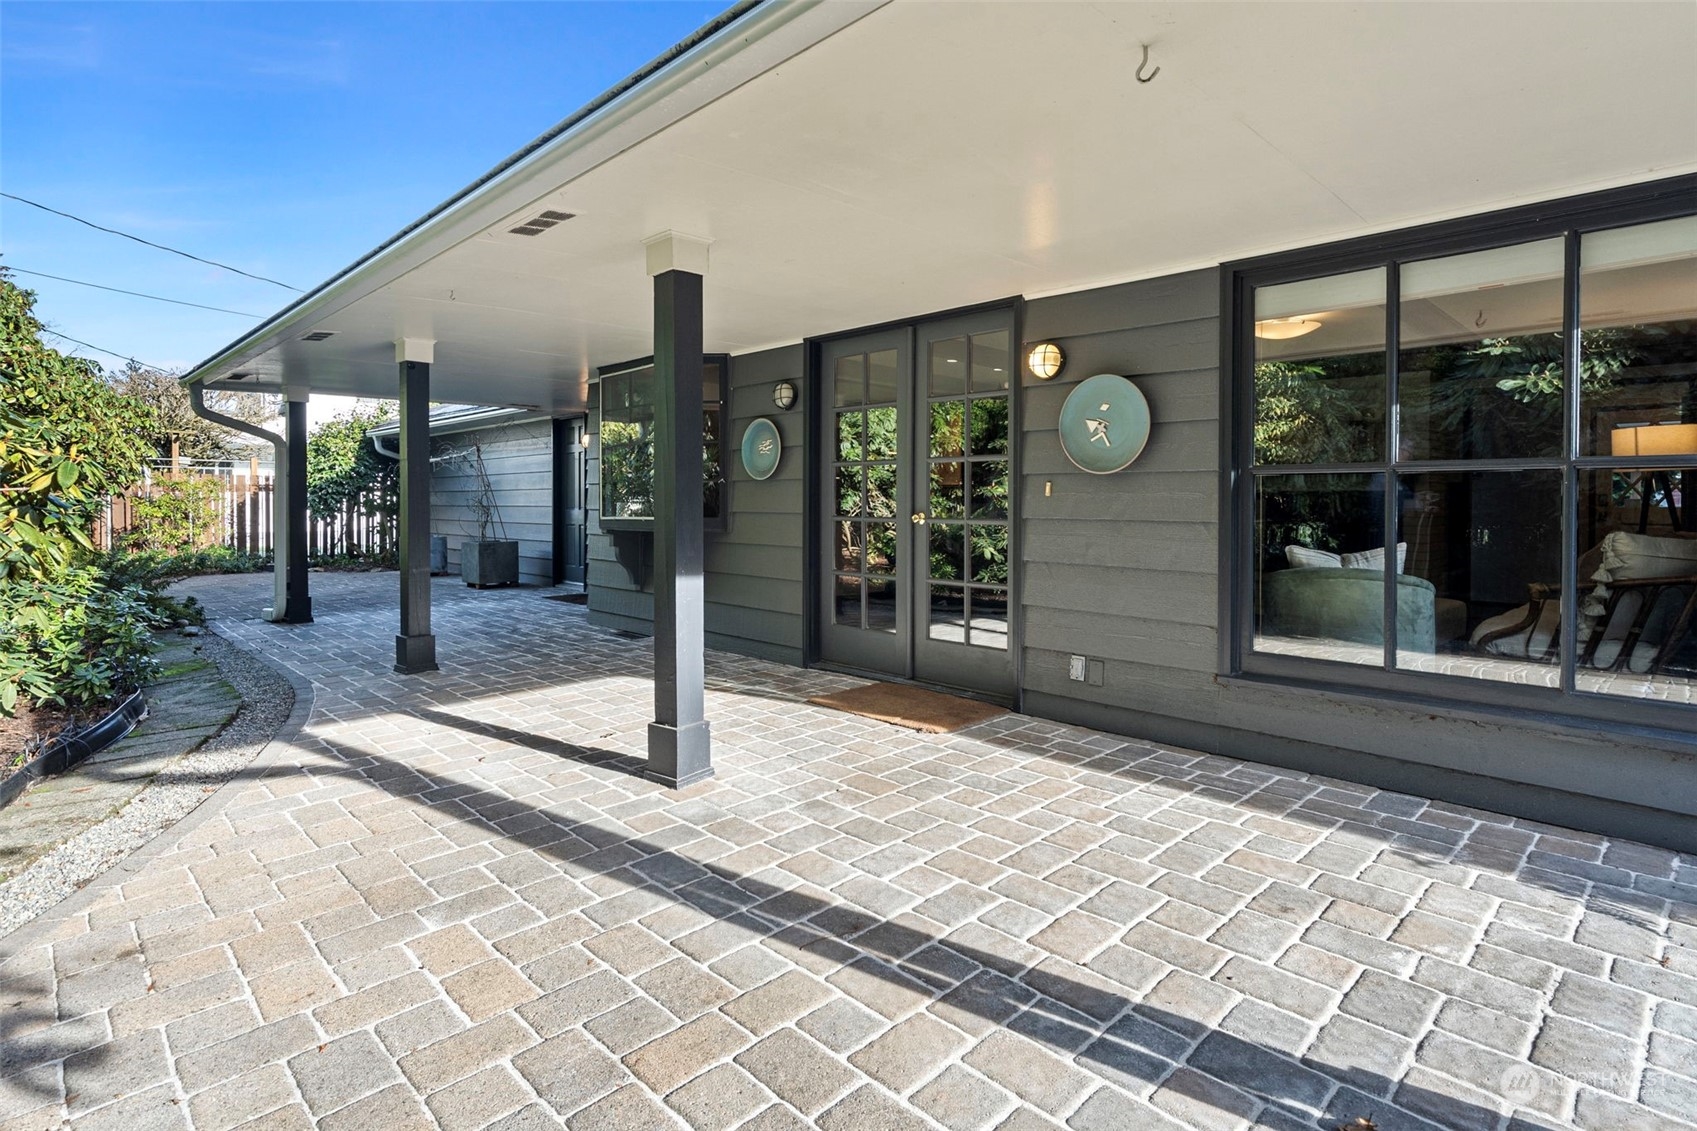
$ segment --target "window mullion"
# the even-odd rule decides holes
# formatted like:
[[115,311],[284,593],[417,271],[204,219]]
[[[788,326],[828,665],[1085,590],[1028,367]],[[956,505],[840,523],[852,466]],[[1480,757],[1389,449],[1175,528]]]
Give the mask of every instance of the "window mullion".
[[1383,483],[1383,513],[1385,582],[1384,603],[1384,665],[1387,671],[1395,669],[1397,656],[1397,627],[1400,583],[1396,547],[1401,536],[1397,500],[1396,466],[1400,450],[1399,390],[1400,346],[1400,264],[1393,259],[1386,267],[1385,347],[1386,351],[1385,412],[1386,430]]
[[1578,474],[1572,462],[1578,457],[1581,391],[1580,290],[1581,283],[1580,234],[1572,229],[1565,234],[1563,294],[1563,339],[1564,371],[1563,394],[1563,451],[1566,462],[1562,482],[1562,551],[1560,609],[1560,689],[1565,696],[1576,692],[1578,588]]

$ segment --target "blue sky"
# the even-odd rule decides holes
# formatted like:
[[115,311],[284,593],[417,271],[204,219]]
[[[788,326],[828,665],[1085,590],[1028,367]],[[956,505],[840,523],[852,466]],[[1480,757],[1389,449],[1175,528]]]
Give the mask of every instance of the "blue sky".
[[[603,3],[0,3],[0,190],[301,288],[314,287],[729,6],[729,2]],[[0,200],[0,264],[264,316],[289,303],[291,292],[134,244],[9,200]],[[162,366],[187,368],[239,336],[254,319],[157,303],[20,274],[14,280],[38,293],[37,315],[64,334]],[[111,369],[122,362],[78,348]]]

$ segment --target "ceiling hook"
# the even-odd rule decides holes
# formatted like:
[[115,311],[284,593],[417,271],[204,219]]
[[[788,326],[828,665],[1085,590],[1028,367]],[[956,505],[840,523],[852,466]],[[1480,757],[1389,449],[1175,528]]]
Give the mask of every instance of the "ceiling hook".
[[1476,328],[1483,328],[1486,323],[1486,318],[1482,308],[1478,314],[1474,323]]
[[1148,44],[1142,44],[1142,59],[1135,76],[1138,82],[1143,83],[1151,82],[1160,72],[1161,68],[1157,65],[1145,78],[1144,69],[1148,66],[1150,49]]

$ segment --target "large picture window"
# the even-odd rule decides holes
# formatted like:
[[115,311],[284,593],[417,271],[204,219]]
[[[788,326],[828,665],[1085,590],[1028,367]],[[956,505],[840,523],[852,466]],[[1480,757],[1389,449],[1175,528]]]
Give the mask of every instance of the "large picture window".
[[[650,361],[601,370],[599,385],[601,524],[628,522],[638,525],[652,521],[654,514],[654,465],[655,369]],[[703,511],[708,529],[722,529],[724,520],[723,393],[728,358],[712,354],[703,360]]]
[[1654,195],[1654,218],[1619,208],[1517,223],[1514,242],[1482,223],[1471,240],[1453,224],[1423,244],[1418,235],[1343,248],[1329,271],[1322,251],[1235,269],[1237,392],[1239,628],[1233,663],[1247,673],[1456,693],[1475,700],[1560,701],[1584,714],[1618,713],[1623,700],[1642,701],[1645,713],[1690,724],[1674,707],[1697,705],[1697,221]]

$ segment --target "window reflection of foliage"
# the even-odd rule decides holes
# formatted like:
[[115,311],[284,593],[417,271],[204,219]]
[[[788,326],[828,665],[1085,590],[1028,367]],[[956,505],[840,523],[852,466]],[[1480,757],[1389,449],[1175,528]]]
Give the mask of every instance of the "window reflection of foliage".
[[974,454],[1002,454],[1008,451],[1009,423],[1009,401],[1005,398],[974,400],[971,405],[971,449]]
[[601,426],[601,472],[603,480],[604,512],[607,517],[647,517],[652,515],[653,443],[645,424],[603,420]]
[[1378,516],[1382,508],[1382,477],[1363,475],[1292,474],[1266,477],[1260,480],[1257,521],[1258,555],[1263,568],[1284,568],[1286,546],[1296,545],[1333,552],[1367,550],[1384,527]]
[[[653,517],[655,456],[653,424],[654,370],[646,370],[602,378],[600,435],[603,518]],[[703,517],[714,520],[722,515],[724,474],[723,469],[722,403],[709,400],[703,409]]]
[[[1554,443],[1561,434],[1562,392],[1564,373],[1564,337],[1559,331],[1519,336],[1486,338],[1478,342],[1443,345],[1408,355],[1402,363],[1404,371],[1429,373],[1431,382],[1430,429],[1433,436],[1450,438],[1445,446],[1453,452],[1486,456],[1520,449],[1513,437],[1531,435]],[[1622,373],[1641,361],[1652,340],[1666,333],[1660,326],[1602,328],[1584,331],[1579,377],[1582,396],[1603,397],[1618,388]]]
[[1379,371],[1377,384],[1349,379],[1375,376],[1356,372],[1362,367],[1356,358],[1260,362],[1254,366],[1255,397],[1254,445],[1256,462],[1263,464],[1311,464],[1357,462],[1377,457],[1380,450],[1377,434],[1382,428],[1383,354],[1367,355]]

